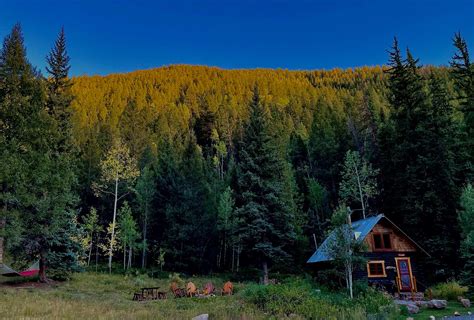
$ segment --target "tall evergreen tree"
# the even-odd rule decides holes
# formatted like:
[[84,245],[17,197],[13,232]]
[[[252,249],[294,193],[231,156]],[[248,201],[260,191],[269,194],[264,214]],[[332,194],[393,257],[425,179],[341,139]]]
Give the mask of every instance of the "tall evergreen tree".
[[48,94],[48,110],[53,116],[58,123],[59,128],[62,134],[66,134],[70,127],[70,104],[73,98],[70,89],[72,83],[68,76],[70,68],[70,58],[67,52],[65,32],[62,27],[55,42],[54,46],[46,58],[47,64],[46,69],[49,75],[47,80]]
[[402,58],[396,39],[390,57],[389,81],[391,110],[390,118],[384,131],[382,163],[382,171],[384,186],[384,204],[386,214],[396,221],[424,247],[433,255],[430,267],[441,276],[447,276],[447,265],[455,266],[456,256],[456,241],[457,237],[455,202],[456,196],[453,182],[454,170],[452,157],[447,140],[449,136],[452,120],[449,116],[451,106],[445,101],[441,101],[438,95],[430,96],[427,84],[419,72],[417,62],[408,50],[406,59]]
[[460,106],[464,116],[464,122],[465,126],[464,131],[465,133],[463,149],[467,150],[466,165],[464,176],[468,179],[473,179],[474,169],[474,63],[471,62],[467,44],[465,40],[460,33],[456,33],[453,40],[454,45],[457,50],[452,59],[451,64],[453,77],[458,88]]
[[27,59],[20,26],[16,25],[6,38],[0,56],[0,72],[1,78],[0,101],[2,117],[2,165],[6,165],[6,175],[2,176],[2,199],[4,199],[4,216],[17,217],[18,231],[15,238],[7,239],[7,244],[18,259],[26,261],[39,258],[40,280],[47,281],[46,270],[58,270],[62,275],[76,265],[76,254],[80,244],[70,240],[64,246],[64,240],[73,238],[76,230],[73,207],[76,199],[73,189],[75,177],[67,157],[57,151],[58,136],[54,128],[54,121],[44,109],[45,99],[42,80],[38,73],[32,68]]
[[296,237],[294,221],[296,215],[291,209],[291,205],[285,196],[285,183],[284,179],[285,165],[284,160],[278,152],[278,148],[275,144],[275,138],[270,134],[268,116],[265,109],[260,100],[259,92],[257,85],[254,89],[252,100],[250,104],[250,118],[245,128],[238,155],[237,180],[238,191],[236,215],[242,223],[240,229],[244,251],[247,255],[262,267],[264,283],[268,283],[268,263],[279,261],[283,258],[288,260],[291,256],[288,249]]

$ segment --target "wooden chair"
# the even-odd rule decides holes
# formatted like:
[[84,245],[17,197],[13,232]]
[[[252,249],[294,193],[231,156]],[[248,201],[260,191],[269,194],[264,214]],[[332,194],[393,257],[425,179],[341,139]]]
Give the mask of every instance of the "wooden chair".
[[227,295],[233,295],[233,286],[232,282],[228,281],[224,284],[224,285],[221,291],[221,294],[222,296]]
[[189,282],[186,287],[186,294],[188,297],[192,297],[197,296],[199,292],[198,292],[197,288],[193,282]]
[[204,296],[205,295],[210,295],[215,293],[215,288],[213,284],[211,283],[213,282],[208,282],[204,287],[203,292],[202,290]]
[[186,292],[185,289],[181,288],[179,288],[176,282],[172,282],[170,286],[170,290],[173,294],[175,298],[179,298],[184,297],[186,296]]

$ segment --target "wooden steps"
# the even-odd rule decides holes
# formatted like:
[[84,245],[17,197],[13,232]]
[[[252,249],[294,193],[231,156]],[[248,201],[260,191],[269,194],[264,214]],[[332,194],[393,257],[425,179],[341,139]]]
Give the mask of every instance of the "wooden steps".
[[396,293],[395,296],[398,299],[406,301],[423,301],[424,299],[424,293],[422,292],[413,292],[415,293],[407,292],[399,292],[401,293]]

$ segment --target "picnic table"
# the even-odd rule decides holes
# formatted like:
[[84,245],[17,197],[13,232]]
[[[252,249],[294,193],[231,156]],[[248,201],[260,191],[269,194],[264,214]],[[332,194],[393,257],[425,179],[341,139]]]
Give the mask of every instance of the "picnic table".
[[160,291],[159,290],[160,287],[149,287],[147,288],[143,288],[142,287],[141,292],[138,292],[134,293],[133,300],[135,301],[156,300],[166,299],[166,292]]

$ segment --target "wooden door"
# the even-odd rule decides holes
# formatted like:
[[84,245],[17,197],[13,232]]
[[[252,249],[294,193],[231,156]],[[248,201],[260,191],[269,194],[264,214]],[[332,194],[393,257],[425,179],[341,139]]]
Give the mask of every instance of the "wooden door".
[[409,257],[397,257],[396,259],[395,257],[397,269],[398,281],[399,290],[402,291],[412,291],[412,290],[414,286],[413,281],[412,271],[410,259]]

